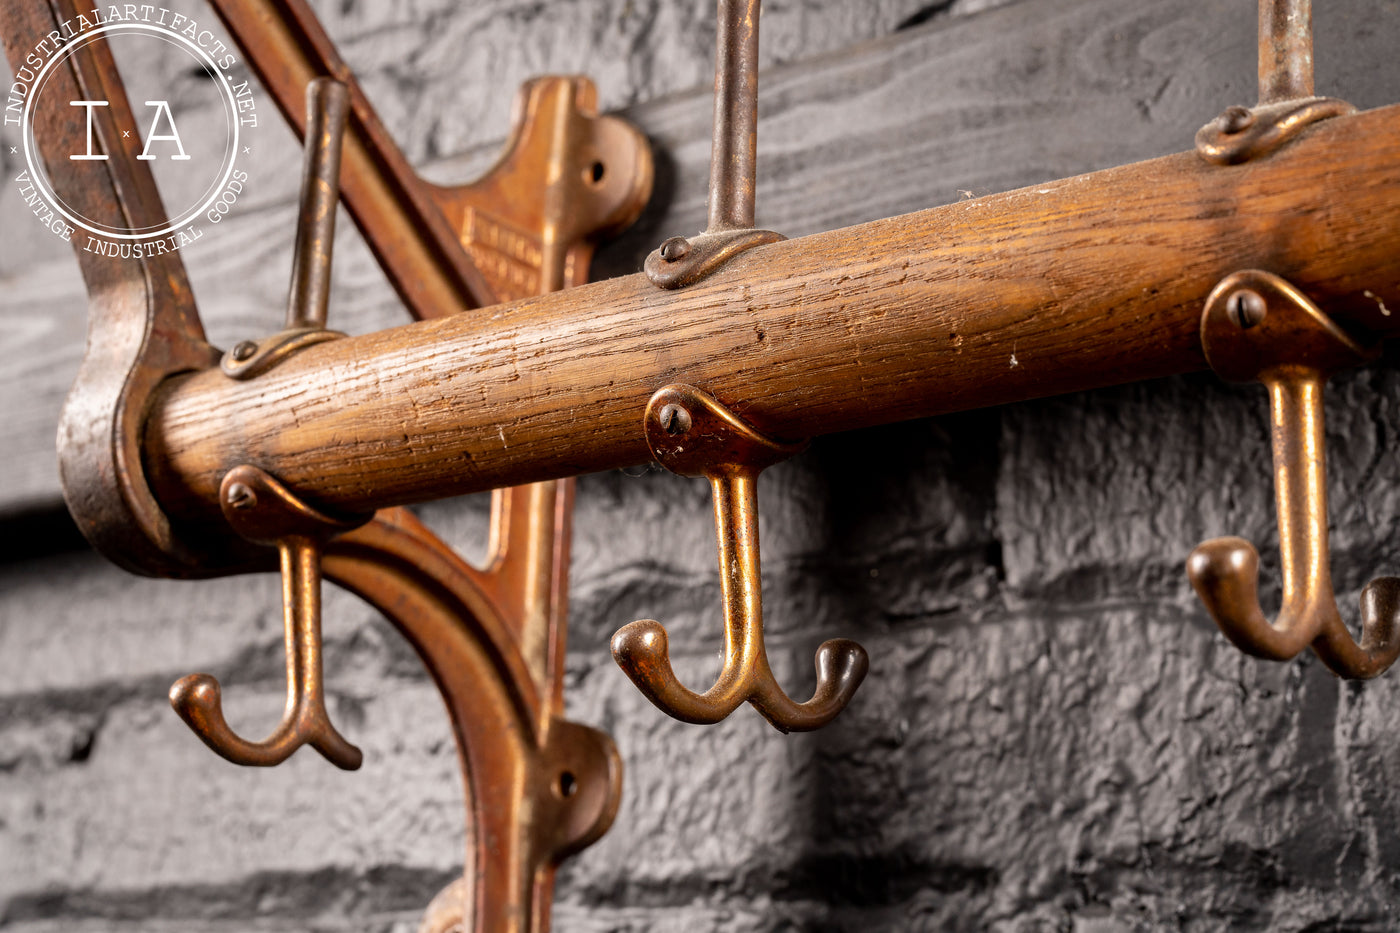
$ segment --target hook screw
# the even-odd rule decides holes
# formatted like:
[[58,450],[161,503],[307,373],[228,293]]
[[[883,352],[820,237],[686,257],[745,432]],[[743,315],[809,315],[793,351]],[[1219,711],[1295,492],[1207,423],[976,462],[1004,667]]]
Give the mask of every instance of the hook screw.
[[243,510],[257,506],[257,497],[253,490],[247,485],[243,483],[233,483],[229,486],[226,496],[226,500],[230,508]]
[[662,409],[659,416],[660,424],[664,431],[669,435],[675,436],[684,434],[689,431],[692,425],[692,419],[690,414],[684,407],[674,404],[667,404]]
[[1222,112],[1217,119],[1217,124],[1222,132],[1230,134],[1241,132],[1254,124],[1256,117],[1250,109],[1239,105],[1232,105]]
[[244,340],[235,345],[231,351],[231,355],[234,360],[241,362],[248,360],[256,353],[258,346],[254,341],[248,340]]
[[1267,313],[1267,304],[1259,293],[1248,289],[1241,289],[1232,296],[1228,305],[1228,312],[1231,319],[1239,328],[1246,330],[1255,326],[1263,321]]
[[682,236],[675,236],[664,241],[660,248],[661,258],[668,262],[676,262],[686,257],[691,252],[691,245],[688,239]]
[[710,186],[706,229],[693,238],[671,237],[647,257],[644,268],[653,285],[668,289],[681,288],[705,278],[734,257],[754,247],[786,239],[774,231],[755,229],[758,62],[760,0],[717,0],[714,130],[712,136]]

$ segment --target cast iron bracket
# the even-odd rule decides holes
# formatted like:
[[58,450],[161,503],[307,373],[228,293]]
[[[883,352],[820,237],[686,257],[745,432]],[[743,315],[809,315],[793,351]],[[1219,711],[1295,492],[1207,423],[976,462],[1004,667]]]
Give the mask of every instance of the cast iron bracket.
[[[218,681],[201,674],[177,683],[171,700],[204,741],[231,761],[271,766],[309,742],[342,767],[357,767],[360,753],[329,726],[320,667],[319,573],[375,604],[413,643],[444,695],[457,739],[467,794],[469,838],[464,876],[435,901],[424,930],[546,931],[556,865],[608,829],[620,801],[621,761],[610,737],[563,718],[563,679],[573,481],[561,479],[495,493],[490,566],[473,569],[407,512],[388,508],[360,528],[322,512],[274,479],[275,464],[250,463],[228,475],[221,495],[229,525],[206,523],[198,534],[175,527],[149,490],[141,456],[145,416],[157,391],[170,376],[220,367],[228,379],[254,381],[287,358],[336,335],[324,329],[337,178],[352,214],[413,316],[422,318],[585,282],[594,239],[632,223],[651,194],[651,156],[644,135],[620,119],[597,115],[594,85],[583,77],[541,77],[523,87],[503,159],[480,181],[457,187],[432,186],[412,173],[303,0],[221,0],[215,5],[297,131],[320,143],[309,148],[303,210],[298,253],[286,328],[270,337],[240,342],[225,354],[207,343],[178,253],[119,263],[76,251],[90,294],[89,345],[63,416],[59,455],[70,509],[95,547],[130,571],[161,576],[209,576],[270,567],[269,543],[281,551],[287,594],[289,701],[287,719],[266,743],[249,743],[232,734],[218,712]],[[165,215],[147,163],[115,157],[106,162],[102,185],[78,184],[65,156],[86,128],[61,113],[35,133],[56,188],[73,203],[103,205],[147,224]],[[131,123],[129,104],[107,45],[96,41],[64,61],[51,78],[69,99],[108,99],[107,115]],[[9,55],[76,14],[71,0],[5,6],[0,19]],[[308,527],[258,525],[268,512],[321,518]],[[115,119],[96,123],[103,151],[117,153]],[[323,108],[302,109],[309,85]]]

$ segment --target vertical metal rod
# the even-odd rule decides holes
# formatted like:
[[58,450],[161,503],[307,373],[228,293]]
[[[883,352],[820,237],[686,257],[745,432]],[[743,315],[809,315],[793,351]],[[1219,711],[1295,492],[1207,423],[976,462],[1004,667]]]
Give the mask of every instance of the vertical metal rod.
[[317,78],[307,85],[307,115],[301,196],[286,320],[287,328],[323,328],[327,320],[333,240],[338,202],[342,141],[348,117],[349,94],[344,84],[329,78]]
[[717,30],[714,119],[708,221],[709,231],[752,228],[755,224],[755,197],[759,20],[761,0],[719,0],[717,7]]
[[1264,105],[1287,100],[1314,96],[1314,82],[1312,28],[1312,0],[1259,0],[1259,62],[1258,66],[1259,104]]
[[1323,407],[1323,375],[1318,371],[1266,382],[1270,396],[1272,446],[1284,606],[1303,616],[1331,595],[1325,455],[1325,419]]
[[748,680],[745,676],[752,668],[771,677],[762,636],[763,628],[757,494],[758,471],[742,468],[717,472],[710,476],[716,532],[722,603],[725,616],[725,648],[726,668],[730,667],[729,659],[736,659],[735,673],[742,675],[725,692],[732,693],[732,687]]

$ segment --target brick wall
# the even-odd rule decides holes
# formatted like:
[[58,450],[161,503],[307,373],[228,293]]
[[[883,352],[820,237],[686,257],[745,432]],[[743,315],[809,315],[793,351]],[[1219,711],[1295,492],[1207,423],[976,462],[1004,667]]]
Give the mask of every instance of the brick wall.
[[[1263,391],[1225,386],[1202,374],[825,438],[765,475],[760,492],[770,653],[780,680],[795,697],[811,692],[811,653],[824,637],[852,636],[871,652],[871,674],[847,712],[821,733],[781,737],[746,708],[715,727],[682,726],[655,711],[614,667],[606,642],[620,624],[646,616],[666,623],[681,679],[699,686],[717,670],[718,590],[706,484],[642,469],[583,477],[579,483],[567,690],[570,716],[613,734],[627,763],[624,803],[612,831],[560,873],[555,928],[566,931],[846,931],[1391,930],[1400,928],[1399,745],[1392,741],[1400,678],[1342,685],[1309,656],[1287,665],[1249,661],[1222,640],[1188,591],[1181,564],[1196,541],[1228,532],[1255,539],[1265,558],[1266,601],[1278,595]],[[367,754],[363,771],[345,775],[306,753],[271,771],[237,769],[214,758],[168,710],[166,687],[189,670],[217,672],[234,727],[255,734],[276,721],[283,694],[278,584],[269,577],[182,583],[128,577],[84,549],[40,476],[0,516],[6,542],[0,567],[0,927],[26,933],[119,931],[412,931],[425,902],[460,869],[463,821],[456,756],[441,703],[411,651],[376,613],[343,593],[327,594],[326,663],[337,723]],[[1252,5],[1246,2],[770,0],[764,17],[765,105],[760,221],[797,233],[1187,147],[1195,128],[1226,104],[1252,99]],[[633,271],[658,236],[700,227],[713,15],[710,0],[344,1],[316,6],[408,155],[448,178],[484,164],[518,81],[541,70],[591,73],[606,106],[626,108],[661,146],[659,205],[599,262],[607,272]],[[1400,429],[1400,370],[1392,359],[1337,379],[1327,398],[1335,580],[1348,618],[1365,581],[1400,565],[1400,467],[1386,450]],[[188,260],[213,337],[222,342],[272,327],[285,289],[295,153],[289,134],[265,130],[250,221]],[[1400,100],[1400,2],[1363,0],[1319,11],[1319,88],[1367,107]],[[0,333],[10,344],[82,307],[72,259],[31,235],[9,189],[0,194],[0,272],[7,284]],[[342,224],[333,312],[363,330],[400,319],[349,224]],[[431,526],[470,555],[485,548],[486,500],[476,497],[421,508]],[[11,354],[5,407],[24,408],[36,367],[72,365],[74,328],[53,324],[50,362]],[[913,152],[903,163],[868,158],[866,138]],[[2,423],[15,451],[39,430],[14,417]],[[830,127],[832,108],[864,123]],[[1105,127],[1104,100],[1124,109]]]

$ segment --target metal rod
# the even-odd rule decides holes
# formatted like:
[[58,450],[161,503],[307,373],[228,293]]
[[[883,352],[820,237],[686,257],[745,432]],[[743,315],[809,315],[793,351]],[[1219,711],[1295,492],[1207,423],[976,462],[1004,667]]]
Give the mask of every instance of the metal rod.
[[430,186],[418,178],[383,126],[364,93],[305,0],[212,0],[211,6],[230,31],[252,68],[292,127],[300,128],[305,117],[303,89],[314,78],[329,76],[344,82],[350,91],[352,116],[346,133],[343,181],[345,206],[406,306],[417,315],[428,317],[491,304],[495,300],[491,288],[470,261],[441,210],[433,203]]
[[[357,511],[628,465],[652,459],[641,428],[648,400],[659,387],[680,379],[742,406],[745,419],[771,437],[798,438],[1202,369],[1199,323],[1206,296],[1228,274],[1253,267],[1277,270],[1341,321],[1376,335],[1400,330],[1400,267],[1400,106],[1329,120],[1246,172],[1221,170],[1190,152],[758,248],[736,258],[705,288],[660,294],[644,276],[624,277],[502,306],[489,316],[452,316],[310,347],[253,380],[238,383],[213,370],[168,380],[150,409],[144,451],[150,485],[168,513],[200,524],[216,504],[221,476],[237,463],[260,463],[323,507]],[[1315,196],[1325,178],[1329,196]]]
[[709,231],[752,228],[755,224],[755,193],[757,130],[758,55],[760,0],[718,0],[714,116],[708,219]]
[[1258,72],[1260,105],[1314,96],[1313,44],[1312,39],[1312,0],[1259,0],[1259,59]]
[[349,95],[345,85],[328,77],[310,81],[306,90],[307,124],[300,203],[286,321],[287,328],[324,328],[327,320],[335,223],[338,204],[342,142],[348,117]]

